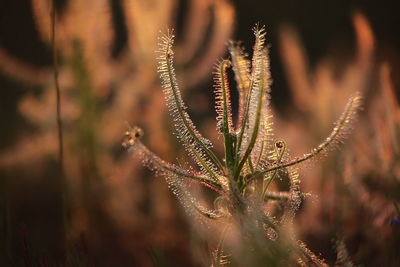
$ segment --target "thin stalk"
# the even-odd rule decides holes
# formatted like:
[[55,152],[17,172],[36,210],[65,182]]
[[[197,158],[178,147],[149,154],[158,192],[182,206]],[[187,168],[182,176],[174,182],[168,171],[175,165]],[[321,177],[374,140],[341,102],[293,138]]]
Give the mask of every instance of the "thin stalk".
[[66,251],[68,248],[68,238],[69,240],[68,229],[70,220],[69,215],[68,200],[67,185],[65,177],[64,168],[64,152],[63,133],[62,128],[63,128],[61,116],[61,93],[59,81],[58,57],[57,53],[56,32],[56,14],[55,1],[53,0],[52,3],[52,7],[50,15],[51,19],[51,45],[52,51],[53,71],[53,75],[56,93],[56,121],[57,125],[58,145],[58,154],[59,172],[59,176],[61,187],[61,198],[62,214],[63,218],[62,225],[64,232],[64,250]]
[[64,167],[63,166],[63,136],[62,128],[61,109],[61,103],[60,88],[59,79],[58,60],[56,42],[56,22],[55,24],[56,17],[55,4],[52,0],[51,23],[51,44],[52,48],[53,70],[53,76],[55,85],[56,95],[56,116],[57,126],[58,140],[58,144],[59,152],[58,150],[59,163],[61,172],[63,172]]

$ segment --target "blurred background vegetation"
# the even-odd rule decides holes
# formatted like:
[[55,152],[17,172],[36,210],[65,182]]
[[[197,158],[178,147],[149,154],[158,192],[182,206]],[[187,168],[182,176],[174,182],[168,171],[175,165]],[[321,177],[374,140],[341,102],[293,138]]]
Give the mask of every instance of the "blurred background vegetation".
[[400,121],[399,92],[400,80],[400,46],[398,4],[394,1],[301,1],[149,0],[55,1],[57,9],[56,35],[61,87],[61,103],[64,139],[64,173],[59,172],[55,98],[50,37],[50,1],[42,0],[0,1],[0,266],[163,266],[204,266],[210,263],[207,253],[211,248],[196,230],[195,218],[187,218],[162,179],[153,176],[139,161],[123,151],[120,145],[127,121],[145,129],[145,141],[155,152],[172,161],[183,156],[173,137],[156,71],[155,51],[159,31],[174,28],[177,36],[176,53],[177,74],[193,119],[209,139],[217,140],[213,107],[212,68],[215,62],[224,55],[228,39],[241,40],[247,48],[253,43],[251,29],[258,22],[267,26],[267,42],[271,45],[272,102],[275,112],[277,136],[285,140],[293,155],[299,155],[317,144],[326,136],[349,96],[356,90],[365,94],[365,106],[353,137],[337,152],[301,170],[302,190],[313,195],[304,201],[296,220],[297,232],[316,254],[320,254],[331,265],[335,259],[333,238],[343,238],[355,263],[367,266],[399,266],[400,229],[398,204],[400,200],[400,167],[399,163]]

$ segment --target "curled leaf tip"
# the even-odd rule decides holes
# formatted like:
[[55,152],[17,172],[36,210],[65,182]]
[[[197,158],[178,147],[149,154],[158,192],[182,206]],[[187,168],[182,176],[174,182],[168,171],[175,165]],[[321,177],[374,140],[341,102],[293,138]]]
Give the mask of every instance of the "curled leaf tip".
[[135,145],[135,144],[139,138],[140,139],[143,135],[144,134],[142,129],[139,127],[136,126],[132,128],[130,126],[127,131],[126,129],[124,136],[124,139],[122,143],[122,147],[125,149],[128,149]]

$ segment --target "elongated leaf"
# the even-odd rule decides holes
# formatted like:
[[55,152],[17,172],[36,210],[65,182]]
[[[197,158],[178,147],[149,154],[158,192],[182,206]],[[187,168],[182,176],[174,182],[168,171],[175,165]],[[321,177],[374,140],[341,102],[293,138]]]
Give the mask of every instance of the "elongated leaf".
[[270,107],[270,93],[271,77],[269,65],[268,50],[264,49],[263,51],[265,60],[265,66],[262,72],[262,78],[266,81],[263,85],[263,88],[259,88],[263,91],[263,96],[261,110],[261,117],[259,129],[256,141],[253,149],[251,153],[251,157],[254,163],[255,170],[260,170],[262,166],[264,166],[270,162],[268,158],[268,152],[274,149],[274,137],[272,129],[273,122],[272,121],[273,116]]
[[[266,51],[264,51],[256,62],[260,66],[255,66],[260,72],[258,76],[254,78],[252,90],[250,92],[249,97],[248,112],[246,112],[247,120],[245,116],[245,121],[248,120],[248,127],[244,131],[244,135],[239,137],[239,140],[242,140],[242,144],[238,143],[241,147],[239,153],[243,155],[235,174],[237,176],[246,161],[253,150],[255,144],[260,131],[260,126],[262,118],[263,105],[267,105],[267,96],[266,98],[267,89],[269,86],[269,72],[263,71],[268,64],[268,60]],[[255,154],[256,156],[260,154],[259,149]],[[260,143],[262,143],[262,138]],[[260,147],[261,150],[261,144]]]
[[238,131],[242,127],[247,97],[250,86],[250,67],[251,63],[244,51],[244,50],[239,43],[231,42],[229,45],[229,50],[231,57],[232,64],[235,76],[236,83],[239,96],[239,100],[238,119],[236,124],[236,128]]
[[143,131],[138,127],[134,127],[125,132],[125,139],[122,145],[125,149],[130,150],[139,153],[145,165],[158,174],[166,177],[173,176],[179,177],[200,183],[218,192],[222,193],[223,189],[221,184],[209,178],[203,174],[190,169],[188,170],[181,168],[171,163],[166,162],[152,152],[139,140],[143,136]]
[[223,60],[217,64],[214,74],[214,86],[215,90],[214,90],[216,102],[215,100],[215,107],[217,114],[217,130],[225,135],[233,132],[232,113],[231,107],[230,92],[226,70],[231,64],[229,60]]
[[359,93],[356,93],[355,96],[351,97],[346,105],[345,109],[340,118],[336,121],[335,126],[329,136],[325,139],[326,140],[311,151],[311,152],[306,154],[301,157],[295,158],[289,161],[270,167],[260,172],[265,173],[273,171],[277,169],[283,168],[298,164],[308,160],[314,158],[331,150],[335,148],[339,144],[343,142],[349,135],[352,129],[356,119],[358,110],[360,109],[361,103],[362,98]]
[[231,106],[230,93],[227,75],[226,70],[232,64],[227,60],[223,60],[217,64],[214,77],[214,83],[216,104],[215,108],[217,113],[217,130],[221,132],[224,136],[225,156],[227,167],[231,168],[234,160],[234,156],[233,145],[234,141],[232,135],[234,131],[233,128],[232,115]]
[[224,168],[213,152],[210,150],[212,146],[211,142],[205,138],[198,132],[186,111],[186,107],[183,102],[176,78],[173,65],[173,52],[172,48],[174,37],[172,33],[168,32],[167,34],[161,36],[159,46],[159,59],[158,73],[159,71],[165,97],[169,111],[173,119],[178,137],[190,155],[200,167],[203,172],[209,174],[215,179]]
[[245,150],[248,146],[249,138],[250,138],[248,134],[252,126],[255,126],[254,121],[255,123],[256,119],[254,115],[257,104],[257,100],[259,96],[260,88],[259,88],[261,79],[262,69],[263,54],[265,39],[265,33],[264,28],[259,29],[257,25],[253,30],[255,35],[255,42],[252,60],[252,68],[249,88],[248,92],[245,106],[243,119],[239,135],[238,141],[237,152]]

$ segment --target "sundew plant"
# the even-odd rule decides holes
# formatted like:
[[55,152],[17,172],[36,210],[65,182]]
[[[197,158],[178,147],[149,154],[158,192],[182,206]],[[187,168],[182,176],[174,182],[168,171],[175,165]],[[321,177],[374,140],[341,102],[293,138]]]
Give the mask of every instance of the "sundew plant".
[[[284,265],[317,266],[325,266],[324,261],[320,259],[295,237],[292,225],[294,215],[305,195],[300,188],[300,179],[296,169],[299,164],[313,159],[333,149],[347,137],[352,127],[362,98],[357,94],[350,98],[341,116],[336,122],[330,135],[319,145],[308,153],[294,158],[290,158],[286,143],[274,136],[272,126],[272,112],[269,105],[271,80],[269,68],[268,50],[265,44],[265,29],[257,26],[254,28],[255,42],[251,61],[239,43],[230,42],[229,47],[230,59],[223,59],[217,63],[214,74],[215,107],[217,115],[217,130],[223,139],[224,156],[221,160],[213,151],[213,144],[198,131],[191,120],[181,96],[174,70],[173,59],[174,55],[173,48],[174,36],[172,31],[161,36],[159,46],[158,68],[168,109],[173,121],[178,139],[197,166],[188,168],[164,161],[152,152],[140,141],[143,131],[138,127],[131,128],[127,131],[123,146],[140,154],[146,166],[165,178],[172,191],[178,198],[191,216],[197,214],[206,220],[221,223],[224,229],[212,255],[211,266],[218,266],[229,263],[242,266],[280,266]],[[191,183],[198,183],[214,190],[216,196],[212,205],[205,206],[191,192]],[[239,97],[238,118],[234,120],[232,112],[230,87],[227,72],[230,67],[234,73]],[[238,233],[238,246],[230,245],[228,236],[230,232]]]

